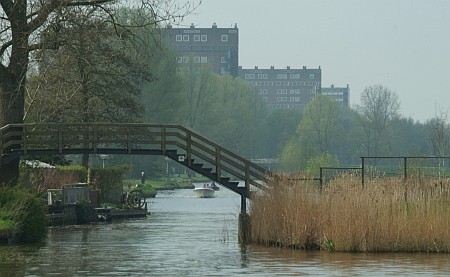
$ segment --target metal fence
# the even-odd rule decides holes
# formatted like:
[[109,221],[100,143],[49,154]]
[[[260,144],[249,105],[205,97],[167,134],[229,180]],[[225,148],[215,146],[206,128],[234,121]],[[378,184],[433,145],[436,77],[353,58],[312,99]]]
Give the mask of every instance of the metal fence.
[[320,177],[313,180],[318,180],[321,188],[337,177],[346,175],[360,177],[362,186],[371,181],[389,178],[408,179],[415,179],[420,180],[429,179],[440,180],[450,178],[450,157],[420,156],[382,156],[372,157],[361,157],[361,167],[320,167]]

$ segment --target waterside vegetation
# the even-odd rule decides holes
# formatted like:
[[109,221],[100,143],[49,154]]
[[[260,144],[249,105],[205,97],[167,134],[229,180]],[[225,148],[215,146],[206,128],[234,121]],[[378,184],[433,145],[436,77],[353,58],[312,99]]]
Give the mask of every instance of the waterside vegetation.
[[18,242],[32,243],[41,241],[45,238],[47,231],[47,208],[43,201],[33,192],[29,190],[17,187],[4,187],[0,189],[0,241],[5,239],[9,240],[12,239]]
[[436,181],[405,180],[394,178],[373,181],[362,187],[360,178],[353,176],[341,176],[330,182],[326,188],[320,191],[315,184],[307,181],[291,181],[287,179],[279,179],[271,185],[270,191],[258,194],[252,202],[251,209],[251,242],[260,244],[298,249],[349,252],[409,252],[450,253],[450,185],[448,179]]

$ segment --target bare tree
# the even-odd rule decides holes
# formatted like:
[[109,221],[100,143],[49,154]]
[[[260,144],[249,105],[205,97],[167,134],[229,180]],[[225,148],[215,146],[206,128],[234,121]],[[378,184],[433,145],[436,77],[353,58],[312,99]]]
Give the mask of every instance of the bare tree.
[[[447,112],[440,111],[440,113],[433,118],[427,121],[428,132],[427,137],[433,151],[433,154],[438,157],[444,157],[449,155],[450,149],[450,126],[448,120]],[[445,159],[438,159],[439,166],[445,166]]]
[[[58,34],[57,30],[65,18],[65,13],[75,8],[83,8],[90,9],[89,17],[106,20],[116,27],[118,37],[122,35],[124,30],[131,29],[137,25],[154,25],[167,21],[178,21],[193,9],[193,3],[189,2],[182,6],[176,5],[173,0],[144,0],[131,2],[147,15],[152,15],[148,18],[141,17],[140,21],[130,21],[123,24],[116,21],[116,12],[121,9],[119,4],[130,5],[130,1],[104,0],[87,0],[83,1],[73,0],[0,0],[0,126],[12,123],[22,123],[24,116],[25,88],[30,61],[30,53],[38,49],[51,48],[56,48],[60,45],[69,42],[60,40],[57,35],[50,39],[43,36],[49,29],[55,30],[54,34]],[[19,173],[19,158],[7,165],[0,166],[0,183],[16,183]]]
[[366,137],[366,147],[368,155],[378,155],[379,153],[380,142],[385,138],[389,126],[393,120],[399,117],[400,102],[396,93],[381,85],[374,85],[365,88],[361,96],[361,106],[358,107],[362,120],[362,124]]

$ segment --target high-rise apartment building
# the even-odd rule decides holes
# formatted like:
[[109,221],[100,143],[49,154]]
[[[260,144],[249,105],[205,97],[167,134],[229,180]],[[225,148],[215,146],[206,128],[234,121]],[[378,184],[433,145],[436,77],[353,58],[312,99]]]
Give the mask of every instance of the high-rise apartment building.
[[321,68],[313,69],[304,67],[299,69],[288,67],[281,69],[277,69],[273,67],[266,69],[256,67],[252,69],[245,69],[239,66],[239,77],[247,81],[255,87],[256,93],[269,107],[291,109],[302,108],[315,98],[321,92]]
[[334,99],[344,107],[349,107],[349,99],[350,89],[348,83],[346,87],[335,87],[333,84],[329,87],[322,87],[321,92],[322,95],[325,95],[330,97]]
[[220,74],[229,74],[234,77],[238,77],[238,38],[239,34],[237,25],[232,28],[220,28],[214,23],[211,28],[196,28],[193,24],[188,28],[174,28],[171,26],[166,27],[166,36],[167,44],[176,54],[176,62],[180,64],[201,65],[209,65],[214,72]]

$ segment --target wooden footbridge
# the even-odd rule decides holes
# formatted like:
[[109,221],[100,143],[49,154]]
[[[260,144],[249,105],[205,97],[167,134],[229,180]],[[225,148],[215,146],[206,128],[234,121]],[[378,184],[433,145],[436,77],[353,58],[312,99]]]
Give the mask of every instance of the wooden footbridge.
[[[246,199],[251,197],[252,192],[261,189],[265,189],[267,181],[271,178],[271,173],[262,167],[218,145],[204,137],[180,125],[146,124],[135,123],[123,124],[94,123],[90,124],[75,124],[38,123],[34,124],[11,124],[0,128],[0,150],[1,156],[0,167],[23,155],[35,155],[100,154],[151,155],[163,155],[217,182],[241,196],[241,212],[246,212]],[[238,179],[244,181],[244,185],[239,185]]]

